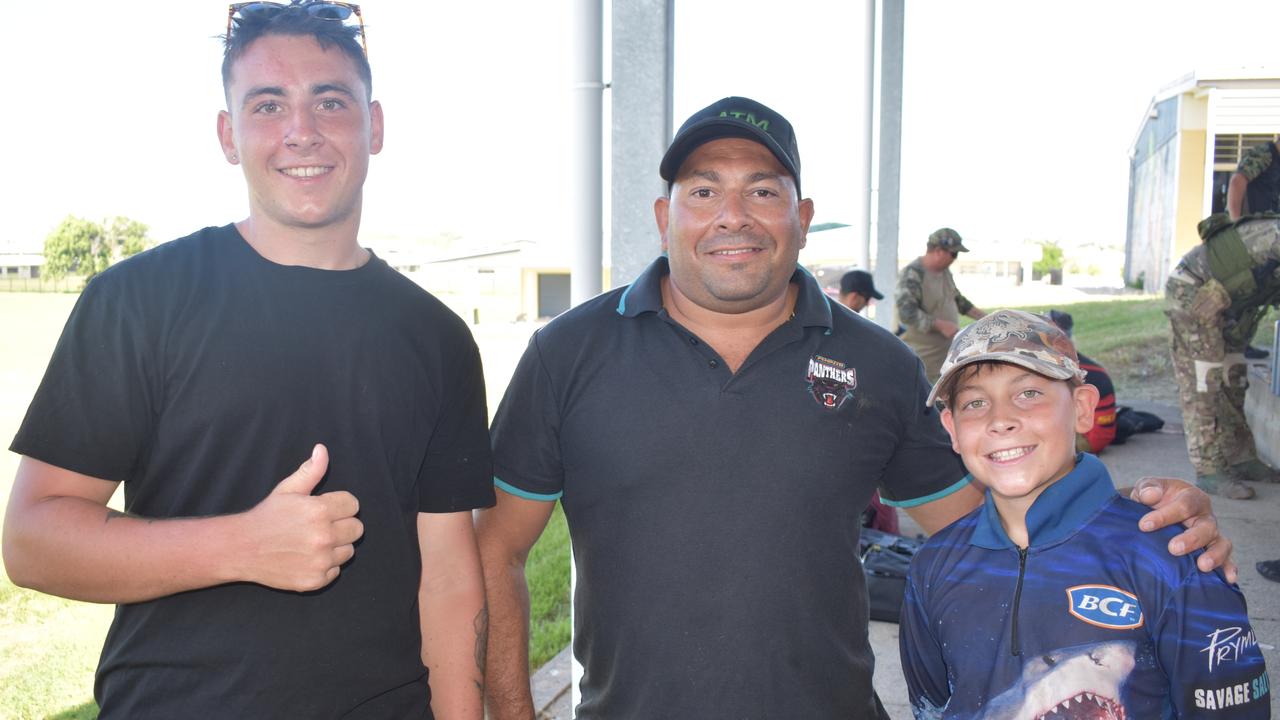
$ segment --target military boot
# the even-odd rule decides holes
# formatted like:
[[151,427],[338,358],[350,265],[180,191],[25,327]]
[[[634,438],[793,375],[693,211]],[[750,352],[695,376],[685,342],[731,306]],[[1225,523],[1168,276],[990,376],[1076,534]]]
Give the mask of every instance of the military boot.
[[1255,494],[1254,490],[1226,473],[1221,472],[1197,476],[1195,484],[1207,493],[1231,499],[1242,500],[1253,498]]
[[1256,458],[1252,459],[1230,466],[1228,473],[1237,478],[1247,481],[1253,482],[1280,483],[1280,473],[1265,464]]

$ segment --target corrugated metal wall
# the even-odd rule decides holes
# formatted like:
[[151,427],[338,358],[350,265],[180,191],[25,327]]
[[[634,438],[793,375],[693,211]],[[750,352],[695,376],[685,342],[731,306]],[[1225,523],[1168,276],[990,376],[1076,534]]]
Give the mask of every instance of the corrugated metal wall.
[[1161,290],[1167,272],[1169,251],[1172,247],[1176,207],[1177,163],[1178,97],[1172,97],[1155,105],[1155,117],[1147,119],[1135,147],[1135,155],[1131,163],[1131,207],[1129,221],[1125,280],[1132,284],[1141,281],[1148,291]]

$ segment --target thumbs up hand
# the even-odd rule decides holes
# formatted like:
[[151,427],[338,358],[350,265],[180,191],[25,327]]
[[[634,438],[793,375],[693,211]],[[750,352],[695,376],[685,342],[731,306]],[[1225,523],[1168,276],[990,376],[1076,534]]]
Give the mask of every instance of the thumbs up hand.
[[312,492],[328,469],[328,454],[325,445],[316,444],[310,457],[293,473],[281,481],[266,498],[244,515],[245,564],[240,573],[243,579],[277,589],[297,591],[316,590],[329,584],[338,576],[341,566],[354,556],[353,543],[363,535],[363,524],[355,516],[359,509],[358,501],[350,492],[338,491],[312,496]]

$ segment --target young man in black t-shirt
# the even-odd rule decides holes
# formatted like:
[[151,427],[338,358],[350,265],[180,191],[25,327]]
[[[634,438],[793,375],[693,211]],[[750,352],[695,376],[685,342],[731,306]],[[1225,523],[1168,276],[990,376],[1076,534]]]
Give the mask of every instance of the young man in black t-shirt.
[[[119,605],[97,672],[95,695],[103,718],[237,717],[376,718],[481,718],[480,687],[487,619],[471,510],[494,502],[483,382],[476,346],[461,319],[357,243],[362,193],[370,156],[381,149],[383,124],[357,27],[345,21],[359,8],[339,3],[232,5],[223,73],[228,109],[218,115],[218,137],[227,161],[243,168],[251,206],[246,220],[170,242],[110,268],[89,284],[74,310],[11,450],[22,455],[3,534],[6,568],[14,583],[60,596]],[[105,505],[123,482],[125,513]]]

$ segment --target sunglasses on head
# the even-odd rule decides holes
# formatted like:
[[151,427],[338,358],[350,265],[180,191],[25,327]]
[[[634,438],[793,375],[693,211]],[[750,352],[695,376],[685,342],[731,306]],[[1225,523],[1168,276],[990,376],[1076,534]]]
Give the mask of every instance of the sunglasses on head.
[[226,39],[229,43],[233,27],[233,21],[237,19],[254,20],[265,20],[292,8],[296,8],[315,18],[343,22],[354,14],[359,24],[359,33],[361,44],[366,56],[368,55],[366,38],[360,6],[355,4],[320,0],[294,0],[288,4],[276,2],[248,2],[234,3],[229,6],[227,24]]

